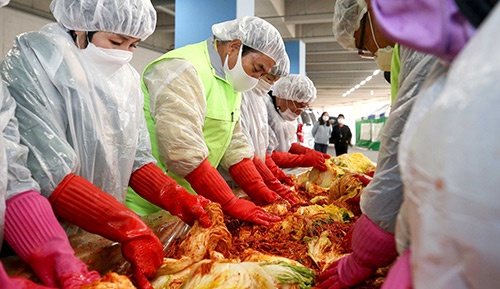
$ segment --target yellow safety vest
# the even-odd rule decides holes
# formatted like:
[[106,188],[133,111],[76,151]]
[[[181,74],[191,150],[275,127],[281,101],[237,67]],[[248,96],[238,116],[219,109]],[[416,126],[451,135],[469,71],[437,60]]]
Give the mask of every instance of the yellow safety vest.
[[[161,61],[169,59],[184,59],[189,61],[196,69],[205,89],[207,106],[203,129],[204,140],[209,152],[208,159],[212,166],[217,167],[226,151],[231,141],[235,125],[240,116],[241,98],[241,94],[234,91],[233,87],[224,79],[217,76],[211,64],[206,41],[186,46],[173,50],[163,55],[148,65],[143,72],[145,72],[153,65]],[[142,77],[142,88],[145,96],[144,109],[147,124],[150,135],[153,155],[158,161],[158,165],[180,184],[193,194],[196,194],[188,182],[184,179],[168,171],[166,164],[161,163],[159,156],[157,143],[155,133],[155,124],[149,109],[149,93]],[[160,208],[146,201],[129,188],[127,195],[127,206],[140,215],[150,214],[158,211]],[[186,149],[189,149],[189,144],[186,144]],[[177,137],[174,134],[170,137]]]

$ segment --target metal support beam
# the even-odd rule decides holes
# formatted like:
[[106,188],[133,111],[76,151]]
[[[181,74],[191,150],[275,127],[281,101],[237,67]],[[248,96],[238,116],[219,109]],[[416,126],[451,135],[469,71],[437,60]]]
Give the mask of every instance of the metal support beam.
[[162,6],[171,5],[175,5],[175,0],[153,0],[151,1],[154,7],[155,6]]
[[53,21],[55,21],[55,19],[51,13],[45,12],[28,6],[15,2],[10,2],[8,6],[6,7],[11,8],[12,8],[26,13],[40,17]]
[[156,10],[159,11],[166,13],[170,15],[175,16],[175,11],[172,10],[163,6],[155,6]]

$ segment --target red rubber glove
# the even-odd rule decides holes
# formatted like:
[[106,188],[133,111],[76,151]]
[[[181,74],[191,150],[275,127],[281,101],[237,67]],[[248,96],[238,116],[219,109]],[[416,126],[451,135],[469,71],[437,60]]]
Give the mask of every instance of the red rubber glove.
[[197,168],[185,177],[195,191],[200,194],[211,200],[219,203],[226,214],[235,218],[254,223],[267,226],[274,222],[281,221],[279,217],[269,213],[257,206],[252,202],[237,198],[233,193],[225,181],[206,158]]
[[367,176],[366,176],[362,174],[356,174],[355,176],[362,182],[364,186],[366,186],[370,183],[372,179]]
[[5,238],[14,250],[34,271],[43,283],[48,286],[62,288],[79,288],[100,278],[99,274],[94,271],[89,272],[86,265],[82,261],[75,257],[74,252],[64,231],[58,222],[47,199],[35,191],[28,191],[15,196],[6,201],[5,226]]
[[374,224],[366,215],[362,215],[355,225],[353,230],[352,239],[352,253],[338,260],[332,264],[318,277],[316,287],[323,289],[335,289],[348,288],[364,281],[374,275],[378,268],[388,266],[397,256],[394,236]]
[[247,195],[251,197],[252,201],[258,205],[264,205],[269,204],[274,202],[280,198],[278,194],[269,188],[265,183],[251,159],[243,159],[243,160],[233,165],[229,168],[229,172],[232,178]]
[[309,151],[304,154],[294,154],[286,152],[273,151],[272,156],[273,161],[280,167],[284,168],[305,167],[314,167],[322,171],[326,171],[327,167],[324,162],[325,162],[324,157],[320,154],[315,153],[311,151]]
[[9,277],[5,271],[0,261],[0,282],[1,288],[16,289],[56,289],[53,287],[47,287],[33,283],[33,282],[23,278],[17,277]]
[[153,288],[147,278],[153,277],[155,272],[163,262],[163,248],[158,238],[146,224],[133,212],[110,195],[102,191],[83,178],[75,175],[70,174],[60,183],[49,199],[53,207],[55,213],[59,216],[89,232],[100,235],[113,241],[122,243],[122,256],[131,263],[131,268],[139,288]]
[[269,169],[262,160],[255,156],[253,160],[255,166],[268,188],[269,188],[275,192],[280,196],[288,201],[292,205],[299,203],[297,199],[291,190],[287,187],[279,182],[279,180],[273,175]]
[[290,146],[289,152],[293,154],[305,154],[308,152],[314,152],[315,154],[322,155],[325,159],[329,159],[332,157],[328,154],[322,153],[318,151],[311,149],[301,145],[298,143],[292,143],[291,148]]
[[290,186],[291,186],[295,185],[291,177],[284,173],[275,163],[270,155],[266,153],[266,158],[265,163],[266,165],[276,178],[281,182],[286,184]]
[[151,163],[142,167],[133,173],[129,183],[130,187],[142,197],[154,204],[167,210],[173,215],[177,216],[189,225],[193,225],[195,220],[198,220],[203,227],[208,227],[212,224],[210,218],[204,208],[210,201],[204,197],[192,195],[183,187],[176,183],[176,181],[164,173],[159,167]]

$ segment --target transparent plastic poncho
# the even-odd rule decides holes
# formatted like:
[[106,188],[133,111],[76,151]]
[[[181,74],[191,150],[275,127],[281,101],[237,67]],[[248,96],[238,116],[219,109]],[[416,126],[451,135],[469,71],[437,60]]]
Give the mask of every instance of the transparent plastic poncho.
[[371,182],[363,191],[361,198],[361,208],[364,214],[368,216],[373,222],[383,229],[393,234],[395,226],[396,218],[403,200],[403,185],[400,174],[400,167],[398,161],[398,152],[401,135],[407,119],[412,109],[415,97],[420,91],[430,69],[437,59],[437,57],[425,54],[400,46],[400,50],[401,68],[399,76],[399,90],[387,122],[384,127],[381,138],[381,145],[377,161],[377,168],[374,176]]
[[48,197],[65,177],[71,173],[81,176],[123,203],[131,173],[144,165],[155,161],[151,154],[151,148],[142,108],[143,98],[137,71],[129,64],[122,66],[112,76],[104,75],[94,67],[91,62],[74,43],[68,32],[57,24],[49,24],[39,31],[22,34],[15,39],[14,45],[5,58],[1,66],[2,77],[8,84],[9,91],[17,103],[16,115],[19,121],[19,129],[22,143],[29,148],[28,165],[34,178],[40,185],[42,194]]
[[496,288],[500,282],[500,246],[498,241],[500,237],[500,200],[498,196],[500,180],[497,176],[500,169],[500,157],[498,146],[500,139],[498,132],[500,98],[499,97],[500,53],[490,50],[500,44],[500,40],[496,36],[500,22],[500,7],[497,5],[475,35],[453,62],[449,69],[442,68],[433,75],[434,82],[417,99],[404,131],[400,149],[401,172],[405,186],[405,199],[400,215],[406,222],[397,224],[398,245],[410,245],[414,288]]

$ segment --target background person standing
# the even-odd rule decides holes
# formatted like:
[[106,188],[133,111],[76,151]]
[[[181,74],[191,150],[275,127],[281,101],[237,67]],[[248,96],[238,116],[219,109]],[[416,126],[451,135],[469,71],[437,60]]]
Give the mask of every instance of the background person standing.
[[352,134],[349,127],[346,125],[344,125],[344,120],[345,118],[343,114],[339,114],[337,118],[338,125],[337,125],[332,128],[332,139],[335,146],[336,156],[348,153],[348,147],[351,143]]
[[315,150],[326,154],[328,149],[329,139],[332,133],[332,125],[331,125],[328,112],[323,112],[322,114],[315,123],[312,130],[312,134],[314,138],[315,143],[314,144],[314,148]]

